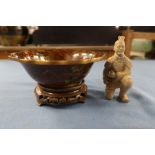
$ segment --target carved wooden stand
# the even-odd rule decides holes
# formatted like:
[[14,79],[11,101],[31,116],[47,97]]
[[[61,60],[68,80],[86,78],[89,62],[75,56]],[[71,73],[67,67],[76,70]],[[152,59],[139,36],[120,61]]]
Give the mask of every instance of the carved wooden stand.
[[46,88],[38,84],[36,88],[35,89],[35,93],[37,100],[39,106],[47,104],[50,105],[56,106],[63,105],[67,105],[77,103],[84,103],[87,93],[87,88],[86,83],[85,85],[83,81],[82,83],[73,87],[62,88],[56,89]]

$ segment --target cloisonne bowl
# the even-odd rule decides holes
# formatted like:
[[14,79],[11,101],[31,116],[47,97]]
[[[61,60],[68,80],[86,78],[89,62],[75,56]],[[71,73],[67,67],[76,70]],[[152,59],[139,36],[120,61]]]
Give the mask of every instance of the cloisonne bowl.
[[84,78],[85,78],[94,62],[99,61],[105,59],[105,56],[102,50],[98,50],[88,46],[75,46],[63,47],[55,46],[57,47],[43,48],[35,48],[24,50],[20,52],[15,52],[10,54],[9,57],[12,61],[13,60],[20,62],[23,66],[29,75],[38,83],[35,89],[36,99],[37,97],[37,103],[40,105],[48,104],[53,105],[66,105],[76,103],[83,103],[86,97],[87,93],[87,87],[84,82]]

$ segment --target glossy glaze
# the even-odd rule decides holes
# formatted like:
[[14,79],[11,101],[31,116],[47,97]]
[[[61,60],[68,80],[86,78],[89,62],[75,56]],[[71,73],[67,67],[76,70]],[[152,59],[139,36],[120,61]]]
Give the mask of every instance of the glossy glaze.
[[66,87],[70,85],[75,85],[80,83],[84,78],[87,74],[89,70],[92,65],[92,63],[86,64],[68,65],[41,65],[22,63],[24,64],[22,64],[31,77],[35,80],[40,84],[46,87],[54,88],[57,87]]
[[84,48],[78,48],[72,47],[74,48],[62,48],[44,49],[46,50],[40,49],[36,50],[36,49],[32,50],[13,53],[10,56],[11,59],[21,62],[23,66],[32,78],[40,84],[46,87],[64,87],[81,83],[84,78],[87,74],[93,63],[93,62],[101,60],[104,58],[103,52],[99,51],[95,51],[90,49]]
[[37,49],[25,50],[21,52],[12,53],[9,57],[13,60],[18,61],[24,63],[36,64],[45,65],[53,64],[54,65],[59,65],[78,64],[85,64],[92,63],[96,61],[103,60],[105,57],[105,53],[101,50],[91,50],[90,48],[82,47],[84,48],[80,47],[79,49],[78,45],[76,49],[76,47],[68,47],[70,48],[62,47],[55,47],[48,49]]

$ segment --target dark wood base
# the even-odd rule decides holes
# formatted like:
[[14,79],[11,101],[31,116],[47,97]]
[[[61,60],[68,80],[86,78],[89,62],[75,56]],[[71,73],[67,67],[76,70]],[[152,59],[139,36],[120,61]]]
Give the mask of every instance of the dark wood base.
[[87,93],[87,88],[86,84],[82,83],[73,87],[62,88],[56,89],[46,88],[38,84],[36,88],[35,89],[35,93],[37,100],[39,106],[44,105],[51,105],[55,106],[64,105],[68,105],[76,103],[84,103]]

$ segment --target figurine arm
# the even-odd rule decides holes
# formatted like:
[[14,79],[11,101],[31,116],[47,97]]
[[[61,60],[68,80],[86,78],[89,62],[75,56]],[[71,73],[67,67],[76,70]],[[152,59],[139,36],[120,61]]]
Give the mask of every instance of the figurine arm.
[[124,76],[132,74],[131,73],[131,65],[132,67],[131,63],[128,63],[125,67],[125,69],[123,71],[117,72],[117,79],[119,80],[123,78]]
[[105,68],[103,74],[104,74],[103,78],[104,76],[103,80],[104,78],[104,83],[106,84],[113,81],[116,77],[116,74],[113,68],[112,63],[111,63],[107,61],[105,64]]

